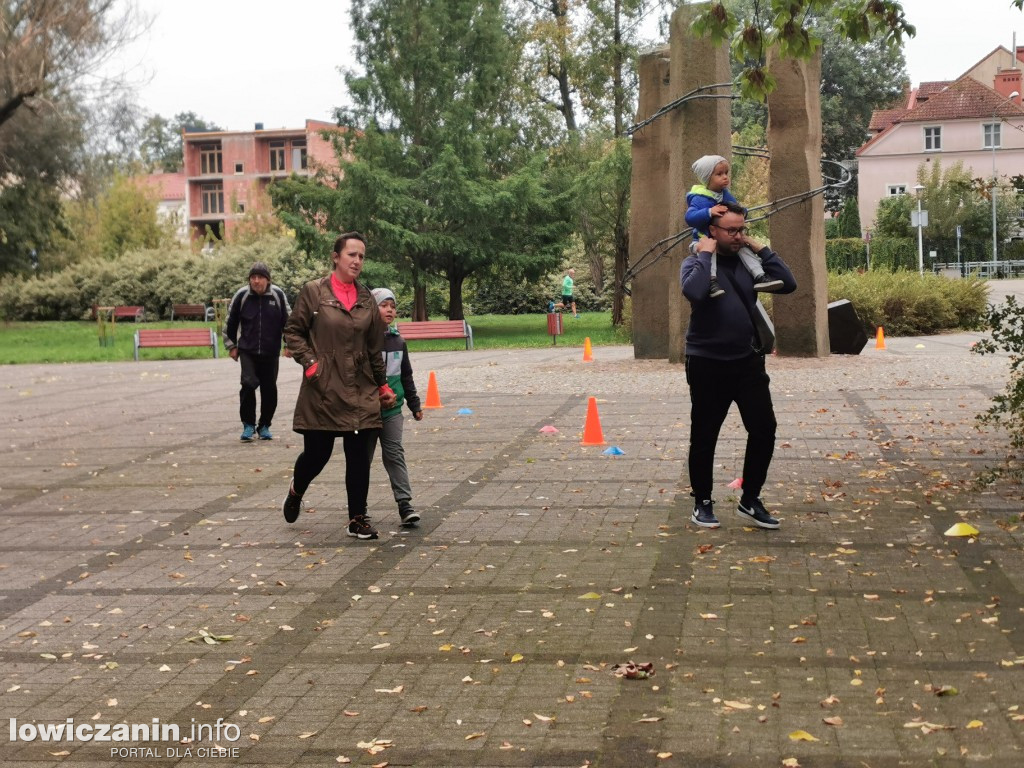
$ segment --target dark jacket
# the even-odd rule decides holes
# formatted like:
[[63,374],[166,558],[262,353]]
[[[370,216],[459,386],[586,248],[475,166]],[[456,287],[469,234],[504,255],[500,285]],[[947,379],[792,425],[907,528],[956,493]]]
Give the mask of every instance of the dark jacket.
[[414,382],[412,369],[406,342],[396,330],[389,328],[385,334],[382,353],[385,363],[388,386],[396,393],[397,401],[393,407],[382,412],[382,419],[386,420],[400,413],[403,401],[407,403],[411,412],[415,413],[422,410],[421,405]]
[[281,353],[283,331],[291,309],[281,287],[271,284],[263,295],[257,294],[247,285],[238,290],[230,302],[226,323],[222,334],[225,347],[228,351],[237,346],[239,350],[252,354],[277,356]]
[[357,282],[357,299],[351,310],[346,310],[334,295],[329,275],[304,284],[284,331],[285,342],[294,359],[306,370],[316,361],[319,369],[310,377],[303,375],[294,413],[293,428],[296,432],[315,431],[348,432],[382,426],[379,387],[386,383],[385,368],[381,352],[386,327],[370,291]]
[[710,209],[716,205],[724,203],[739,204],[728,188],[722,190],[720,200],[705,185],[694,185],[686,196],[687,208],[685,215],[685,221],[687,225],[693,228],[693,241],[698,240],[701,235],[709,236]]
[[[713,298],[709,297],[711,254],[702,252],[688,255],[681,267],[682,292],[691,304],[691,314],[686,335],[686,355],[724,360],[743,359],[754,352],[755,334],[752,315],[757,297],[753,287],[753,278],[740,262],[737,255],[719,250],[718,255],[718,282],[725,291],[723,295]],[[775,252],[766,247],[758,251],[766,277],[783,281],[783,288],[775,293],[791,293],[796,290],[796,282],[788,267]]]

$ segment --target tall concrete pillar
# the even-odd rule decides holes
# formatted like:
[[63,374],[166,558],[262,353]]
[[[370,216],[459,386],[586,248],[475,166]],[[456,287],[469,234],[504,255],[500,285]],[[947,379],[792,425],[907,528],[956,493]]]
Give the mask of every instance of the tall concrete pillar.
[[[633,168],[631,200],[630,259],[633,266],[645,251],[662,239],[685,229],[685,195],[694,182],[690,165],[703,154],[728,154],[731,143],[730,100],[702,98],[689,101],[633,135]],[[727,43],[713,44],[709,38],[695,37],[689,28],[699,6],[683,5],[672,16],[669,49],[656,51],[641,57],[638,121],[649,117],[662,106],[702,86],[731,82]],[[632,281],[634,354],[637,358],[666,357],[672,362],[683,362],[689,306],[680,293],[679,273],[689,242],[683,242]],[[706,92],[728,95],[728,87]]]
[[[636,265],[643,254],[656,243],[669,236],[671,203],[668,174],[670,141],[668,119],[660,118],[632,135],[632,162],[630,232],[630,265]],[[665,285],[671,283],[671,266],[667,259],[660,259],[642,271],[632,280],[632,336],[635,359],[663,359],[668,357],[669,318]],[[636,123],[648,118],[669,101],[669,47],[665,46],[642,54],[638,62],[639,95]],[[655,256],[651,253],[642,263],[650,263]]]
[[[827,304],[827,277],[824,228],[824,200],[821,194],[774,214],[770,219],[771,246],[790,266],[799,287],[794,294],[772,297],[779,355],[821,357],[829,355]],[[820,164],[822,136],[820,101],[821,62],[819,53],[809,60],[783,59],[773,50],[768,56],[768,69],[777,81],[777,88],[768,98],[768,146],[771,156],[769,179],[769,199],[775,201],[820,187],[822,183]]]
[[[731,155],[731,100],[726,98],[697,98],[672,111],[668,117],[671,140],[669,170],[670,228],[673,233],[685,229],[686,194],[695,182],[691,166],[696,159],[705,154]],[[728,43],[715,44],[708,37],[696,37],[689,28],[700,6],[683,5],[673,13],[670,29],[670,98],[674,100],[700,87],[731,82]],[[671,278],[667,286],[669,323],[668,356],[671,363],[683,363],[690,306],[682,296],[679,278],[680,269],[687,252],[688,243],[682,243],[671,252],[670,264]],[[727,86],[706,93],[724,95],[731,91]]]

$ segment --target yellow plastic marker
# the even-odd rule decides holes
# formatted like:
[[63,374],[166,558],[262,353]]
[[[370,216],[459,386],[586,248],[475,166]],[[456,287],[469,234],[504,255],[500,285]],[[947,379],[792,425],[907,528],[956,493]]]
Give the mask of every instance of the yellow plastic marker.
[[979,535],[980,531],[967,523],[960,522],[947,529],[944,535],[958,537],[973,537]]

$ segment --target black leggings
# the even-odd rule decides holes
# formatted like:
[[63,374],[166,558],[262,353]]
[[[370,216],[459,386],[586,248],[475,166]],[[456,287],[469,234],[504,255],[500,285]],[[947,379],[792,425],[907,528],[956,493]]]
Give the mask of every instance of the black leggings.
[[[345,457],[345,481],[348,505],[349,519],[366,514],[371,462],[371,448],[376,442],[380,428],[341,433]],[[293,487],[296,494],[303,495],[311,483],[326,466],[332,454],[335,440],[339,433],[319,431],[303,433],[304,449],[295,462]]]

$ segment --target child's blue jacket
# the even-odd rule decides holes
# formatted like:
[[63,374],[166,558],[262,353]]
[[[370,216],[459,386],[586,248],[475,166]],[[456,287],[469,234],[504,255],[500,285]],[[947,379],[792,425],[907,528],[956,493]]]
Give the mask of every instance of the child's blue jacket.
[[694,241],[698,240],[701,235],[708,236],[709,232],[708,227],[710,223],[710,209],[721,203],[729,203],[738,204],[737,200],[727,188],[723,190],[720,197],[704,185],[698,184],[693,186],[686,197],[687,209],[685,216],[685,223],[694,229],[693,236]]

